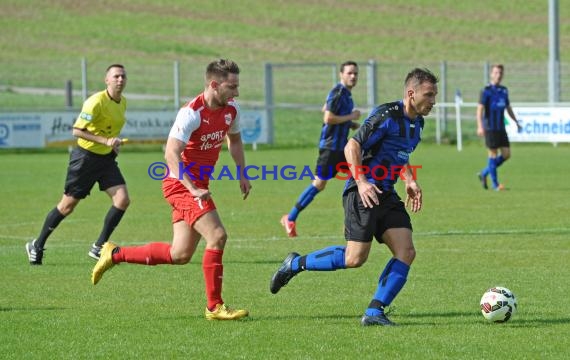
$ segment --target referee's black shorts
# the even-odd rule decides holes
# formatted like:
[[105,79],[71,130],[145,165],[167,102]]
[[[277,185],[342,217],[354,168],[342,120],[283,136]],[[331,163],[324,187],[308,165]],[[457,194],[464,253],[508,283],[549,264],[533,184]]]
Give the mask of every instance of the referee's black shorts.
[[65,184],[64,193],[77,199],[83,199],[88,196],[95,183],[98,182],[100,191],[104,191],[113,186],[126,184],[115,159],[117,154],[113,151],[105,155],[101,155],[93,153],[80,147],[75,147],[71,153],[67,173]]
[[485,131],[485,141],[487,149],[498,149],[502,147],[510,147],[510,143],[506,131]]
[[[319,154],[314,175],[324,180],[329,180],[334,177],[335,177],[339,169],[337,165],[341,163],[346,163],[346,159],[343,151],[336,151],[325,149],[319,149]],[[348,172],[349,170],[347,166],[340,167],[342,172]]]
[[353,188],[343,195],[343,205],[345,213],[345,239],[348,240],[362,242],[371,242],[373,235],[378,242],[382,243],[382,235],[387,229],[396,228],[407,228],[413,231],[410,218],[400,197],[394,192],[385,192],[378,194],[379,198],[379,205],[376,205],[372,208],[365,208],[357,188]]

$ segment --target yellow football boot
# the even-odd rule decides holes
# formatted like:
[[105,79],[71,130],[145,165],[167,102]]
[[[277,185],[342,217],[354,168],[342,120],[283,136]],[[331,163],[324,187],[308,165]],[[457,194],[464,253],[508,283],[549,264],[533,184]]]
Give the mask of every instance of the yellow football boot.
[[207,320],[237,320],[248,316],[249,312],[246,310],[236,310],[228,308],[225,304],[217,304],[214,311],[210,311],[207,307],[205,310],[205,316]]
[[103,246],[101,250],[100,257],[98,261],[93,269],[91,278],[93,285],[96,285],[101,279],[104,273],[115,265],[112,260],[113,250],[119,246],[111,242],[106,242]]

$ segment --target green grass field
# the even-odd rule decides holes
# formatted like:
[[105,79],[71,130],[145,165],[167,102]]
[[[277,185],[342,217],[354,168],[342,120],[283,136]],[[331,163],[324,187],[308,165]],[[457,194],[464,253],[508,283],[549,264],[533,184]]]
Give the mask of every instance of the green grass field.
[[[211,187],[229,235],[225,256],[224,299],[229,305],[250,309],[250,319],[237,322],[207,322],[203,316],[205,300],[201,270],[202,244],[189,265],[149,267],[123,264],[111,270],[95,288],[89,281],[93,262],[86,253],[97,236],[110,201],[96,189],[49,238],[43,266],[30,267],[24,249],[25,242],[37,235],[46,213],[59,201],[68,155],[61,153],[0,154],[2,205],[0,209],[0,287],[0,356],[4,359],[108,358],[275,359],[378,358],[434,359],[451,358],[561,359],[567,357],[570,323],[567,285],[570,229],[568,222],[570,185],[564,179],[570,171],[570,146],[513,145],[513,159],[500,168],[501,179],[510,190],[499,193],[482,190],[474,175],[486,160],[481,145],[469,144],[460,154],[449,146],[421,145],[411,162],[422,166],[417,175],[424,190],[425,209],[412,216],[417,256],[406,286],[391,306],[391,318],[402,326],[395,328],[362,328],[358,322],[374,291],[378,276],[389,257],[386,247],[375,244],[368,262],[362,268],[330,273],[302,273],[276,295],[269,294],[269,279],[287,253],[294,250],[303,253],[334,244],[343,244],[343,217],[340,194],[343,183],[334,180],[301,215],[298,222],[299,239],[287,239],[279,223],[280,216],[288,211],[308,181],[254,181],[250,199],[241,200],[236,181],[215,181]],[[170,211],[160,192],[160,184],[147,176],[148,164],[163,159],[160,152],[124,152],[118,159],[128,183],[133,203],[111,239],[122,245],[171,240]],[[487,324],[479,312],[479,300],[485,289],[495,285],[508,286],[518,297],[519,311],[509,324]],[[315,149],[280,149],[247,152],[249,164],[313,166],[316,155]],[[220,159],[222,164],[230,164],[227,152]]]
[[[0,43],[3,49],[2,58],[14,60],[13,66],[21,67],[34,58],[69,61],[85,56],[104,63],[110,58],[150,64],[167,59],[209,59],[225,55],[245,61],[343,61],[348,53],[359,59],[378,58],[385,61],[466,60],[487,60],[490,55],[502,60],[519,61],[544,61],[548,58],[547,47],[548,1],[512,0],[506,3],[487,0],[472,2],[413,0],[393,0],[388,3],[371,0],[356,0],[350,3],[293,0],[285,2],[262,0],[245,0],[241,2],[218,0],[205,3],[197,0],[174,0],[157,2],[150,0],[130,0],[118,3],[91,3],[89,7],[63,0],[4,0],[1,5],[4,16],[0,26],[5,32],[0,33]],[[570,27],[562,20],[569,15],[570,9],[559,1],[561,35],[568,34]],[[561,58],[569,58],[568,38],[560,36]]]
[[[263,69],[266,62],[296,64],[304,63],[337,64],[352,58],[362,64],[372,59],[378,62],[378,97],[381,102],[390,101],[401,94],[401,81],[407,71],[415,66],[427,66],[438,73],[441,60],[448,63],[448,101],[452,101],[455,89],[461,88],[465,101],[476,102],[483,82],[483,63],[488,62],[505,62],[507,67],[505,82],[511,91],[512,102],[547,101],[548,19],[548,1],[513,0],[498,2],[494,0],[462,1],[395,0],[380,2],[376,0],[334,1],[327,2],[298,0],[282,1],[258,0],[226,1],[171,0],[167,1],[132,0],[110,3],[77,4],[66,0],[2,0],[0,28],[0,108],[21,111],[65,108],[64,95],[24,94],[14,91],[13,87],[26,87],[63,89],[67,80],[71,80],[76,91],[82,84],[81,59],[87,60],[87,86],[90,93],[101,89],[104,69],[111,63],[120,62],[127,66],[130,78],[126,93],[173,96],[173,60],[180,61],[181,97],[187,99],[203,88],[202,73],[206,64],[218,57],[233,58],[242,68],[240,98],[245,101],[261,101],[263,97]],[[320,105],[330,87],[331,73],[327,64],[319,68],[299,67],[274,72],[276,103],[290,102]],[[570,58],[570,25],[563,20],[570,16],[570,7],[559,3],[561,78],[568,73],[566,59]],[[129,99],[130,108],[173,108],[174,101],[154,101]],[[366,104],[364,75],[360,87],[355,88],[355,99],[360,106]],[[561,99],[568,102],[570,90],[566,81],[561,81]],[[82,105],[79,97],[74,97],[74,107]]]
[[[125,264],[112,269],[95,288],[89,281],[93,262],[86,254],[99,232],[110,201],[96,189],[49,238],[43,267],[29,266],[23,245],[37,235],[48,211],[59,201],[69,157],[60,150],[0,150],[0,265],[0,359],[71,359],[94,358],[131,359],[357,359],[489,359],[567,359],[570,323],[567,283],[570,242],[568,183],[570,146],[513,144],[513,159],[500,168],[501,179],[510,190],[500,193],[481,190],[474,174],[485,164],[485,152],[479,140],[474,140],[473,122],[464,121],[465,149],[459,154],[452,146],[434,146],[433,126],[426,126],[425,140],[411,161],[422,166],[418,173],[425,200],[423,212],[412,215],[417,256],[407,284],[390,309],[391,319],[402,326],[395,328],[362,328],[358,322],[374,291],[379,274],[390,257],[387,248],[375,243],[368,261],[361,269],[328,273],[303,273],[275,296],[269,293],[269,279],[289,251],[304,253],[343,241],[342,183],[334,180],[298,218],[299,239],[287,239],[278,221],[310,181],[254,181],[251,197],[243,202],[236,181],[215,181],[211,187],[229,236],[225,257],[224,298],[230,306],[250,309],[250,319],[237,322],[209,322],[204,319],[205,296],[201,270],[202,244],[189,265],[148,267]],[[201,91],[203,66],[217,57],[232,58],[241,65],[240,101],[263,100],[263,63],[339,63],[350,58],[362,63],[370,59],[378,60],[379,101],[392,101],[399,95],[401,77],[412,66],[428,66],[438,73],[440,61],[448,60],[449,98],[460,87],[466,101],[477,101],[484,61],[505,62],[512,102],[535,101],[545,96],[548,31],[548,1],[495,1],[359,0],[348,3],[297,0],[187,1],[136,0],[82,3],[59,0],[2,0],[0,27],[0,109],[25,111],[60,110],[65,107],[63,95],[19,94],[12,87],[63,88],[65,80],[72,80],[76,91],[81,84],[80,59],[88,59],[88,90],[101,89],[103,69],[112,62],[123,62],[129,69],[128,93],[173,95],[172,63],[181,61],[181,96],[187,98]],[[156,146],[130,144],[119,157],[133,203],[111,239],[122,245],[171,240],[170,210],[161,193],[160,183],[149,178],[146,167],[164,158]],[[247,152],[248,164],[314,166],[321,116],[318,111],[275,109],[275,144]],[[276,103],[321,104],[332,84],[329,67],[317,68],[291,68],[274,71]],[[516,294],[520,309],[511,322],[500,325],[486,323],[479,311],[479,299],[487,288],[497,285],[507,286]],[[560,54],[563,62],[570,54],[570,7],[560,1]],[[129,100],[130,109],[172,109],[173,101]],[[363,76],[353,94],[358,105],[367,103]],[[454,142],[452,118],[443,141]],[[78,112],[81,101],[76,95],[73,106]],[[227,152],[219,162],[231,164]],[[569,92],[563,80],[562,99]],[[569,65],[562,63],[563,76]]]

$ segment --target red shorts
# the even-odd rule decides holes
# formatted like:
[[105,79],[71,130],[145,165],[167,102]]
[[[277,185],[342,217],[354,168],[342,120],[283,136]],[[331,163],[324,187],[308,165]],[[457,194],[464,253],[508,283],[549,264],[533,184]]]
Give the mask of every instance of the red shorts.
[[[166,181],[163,184],[163,191],[165,198],[172,207],[172,224],[181,221],[185,221],[190,227],[203,215],[216,209],[215,203],[211,198],[208,200],[195,200],[188,190],[182,186],[185,191],[176,192],[168,191],[171,190]],[[176,179],[174,183],[178,182],[180,184]]]
[[185,221],[190,227],[203,215],[216,209],[215,203],[211,198],[208,200],[195,200],[193,196],[188,192],[185,194],[175,194],[170,196],[166,199],[172,207],[172,224],[181,221]]

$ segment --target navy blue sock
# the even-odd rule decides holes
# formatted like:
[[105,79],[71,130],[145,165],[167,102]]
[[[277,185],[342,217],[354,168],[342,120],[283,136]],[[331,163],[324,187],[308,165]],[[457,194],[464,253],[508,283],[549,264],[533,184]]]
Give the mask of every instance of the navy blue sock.
[[391,304],[391,303],[403,287],[406,282],[410,266],[395,258],[392,258],[387,264],[382,274],[381,274],[376,292],[365,314],[369,316],[376,316],[384,312],[383,307]]
[[482,170],[481,175],[486,178],[489,175],[490,171],[489,163],[491,158],[488,158],[488,163],[486,167]]
[[319,191],[315,186],[311,184],[305,189],[298,199],[295,205],[289,213],[288,218],[289,221],[296,221],[299,214],[302,210],[310,204]]
[[501,166],[504,161],[505,161],[502,155],[500,155],[495,159],[496,167],[497,167]]
[[295,272],[306,270],[315,271],[333,271],[339,269],[346,269],[345,260],[345,254],[346,246],[331,246],[329,247],[315,251],[306,255],[295,258],[292,262],[292,270]]
[[378,301],[373,299],[366,310],[365,311],[365,315],[370,316],[379,316],[384,314],[384,311],[385,305]]
[[497,168],[496,162],[496,158],[491,158],[491,156],[488,160],[488,164],[489,172],[491,177],[493,188],[497,188],[499,186]]

